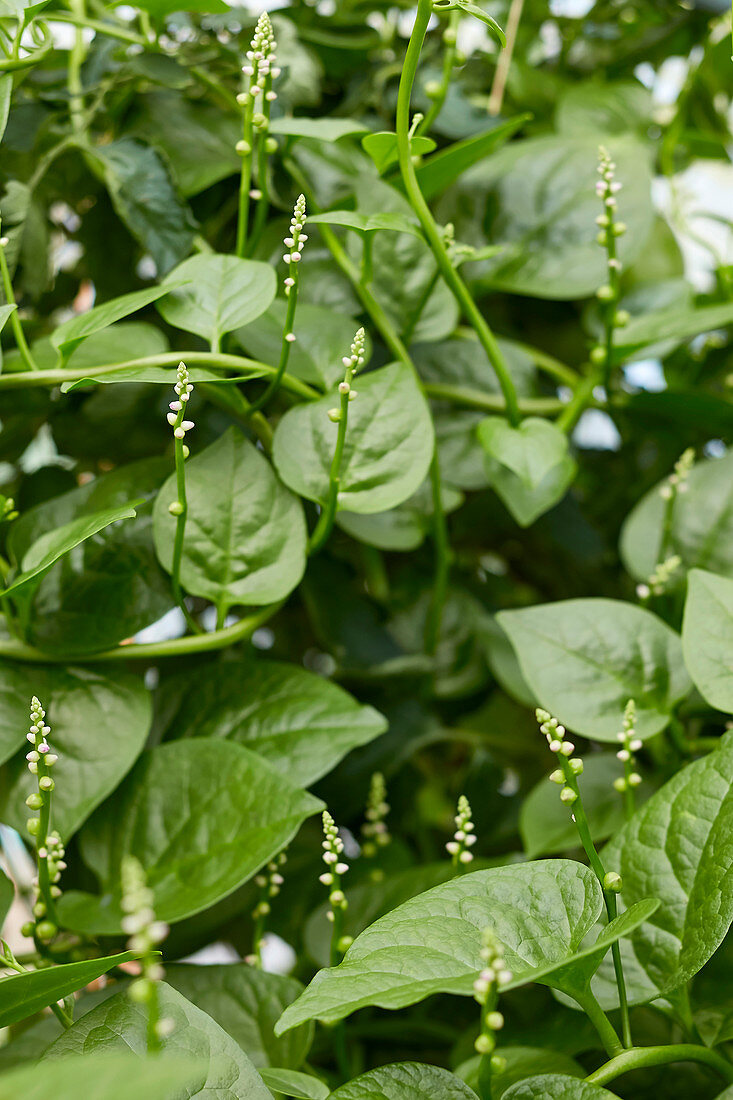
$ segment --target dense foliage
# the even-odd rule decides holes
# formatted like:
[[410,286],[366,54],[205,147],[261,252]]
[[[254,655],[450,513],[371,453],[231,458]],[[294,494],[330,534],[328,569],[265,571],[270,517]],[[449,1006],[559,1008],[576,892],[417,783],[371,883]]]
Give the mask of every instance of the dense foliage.
[[0,388],[0,799],[4,978],[0,982],[0,1099],[310,1098],[314,1100],[586,1100],[733,1097],[733,796],[733,475],[730,355],[733,273],[730,264],[731,13],[694,3],[504,0],[294,0],[268,16],[216,0],[142,0],[132,8],[89,0],[0,0],[0,273],[3,289]]

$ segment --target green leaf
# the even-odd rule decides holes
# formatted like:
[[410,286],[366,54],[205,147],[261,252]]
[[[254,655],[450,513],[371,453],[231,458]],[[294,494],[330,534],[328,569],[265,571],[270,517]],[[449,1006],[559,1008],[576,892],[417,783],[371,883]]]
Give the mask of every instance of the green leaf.
[[0,1080],[0,1100],[67,1100],[128,1100],[132,1095],[137,1100],[161,1100],[163,1096],[183,1095],[201,1075],[200,1065],[196,1061],[175,1059],[168,1057],[143,1059],[131,1053],[123,1054],[96,1053],[64,1059],[63,1063],[44,1064],[38,1063],[9,1072],[4,1072]]
[[696,687],[711,706],[727,713],[733,713],[733,580],[694,568],[689,574],[682,633],[683,651],[686,665]]
[[[270,1100],[269,1094],[254,1066],[232,1038],[209,1016],[162,981],[157,987],[160,1016],[174,1022],[171,1034],[161,1042],[164,1055],[192,1057],[204,1067],[195,1083],[185,1095],[206,1100]],[[43,1061],[50,1060],[56,1065],[70,1056],[128,1048],[139,1055],[145,1055],[147,1048],[147,1007],[131,1001],[124,989],[90,1011],[59,1037],[45,1053]]]
[[293,978],[260,970],[246,963],[216,965],[166,964],[165,982],[204,1011],[231,1036],[257,1068],[272,1065],[294,1069],[302,1065],[313,1040],[313,1025],[307,1024],[290,1032],[278,1039],[273,1034],[274,1025],[282,1011],[302,992],[302,985]]
[[0,305],[0,333],[11,315],[17,308],[16,304],[10,304]]
[[[674,989],[694,976],[715,952],[725,936],[733,918],[733,890],[728,872],[733,854],[733,734],[724,736],[719,749],[683,768],[646,803],[604,849],[603,864],[621,874],[623,885],[621,899],[628,905],[651,893],[662,901],[656,915],[632,937],[627,953],[631,964],[630,997],[636,1001],[648,1000]],[[605,1003],[614,1004],[615,990],[606,969],[598,990]]]
[[303,821],[322,807],[320,801],[294,786],[252,752],[236,744],[208,738],[162,744],[144,754],[123,785],[95,814],[79,836],[83,860],[98,877],[103,896],[66,893],[59,904],[65,924],[77,930],[112,934],[120,932],[120,864],[126,852],[133,852],[145,867],[148,884],[153,893],[156,915],[170,924],[204,910],[232,892],[289,843]]
[[477,430],[479,441],[485,452],[485,466],[488,479],[520,525],[527,526],[561,499],[575,475],[576,465],[568,453],[568,437],[549,421],[534,417],[526,417],[517,428],[513,427],[502,417],[487,417],[479,423]]
[[[398,145],[396,133],[383,131],[369,134],[362,138],[361,144],[374,163],[381,175],[393,164],[398,161]],[[419,156],[433,151],[436,147],[436,142],[425,136],[412,136],[410,140],[410,151],[412,156]]]
[[280,117],[271,121],[269,128],[269,133],[295,138],[300,137],[332,143],[349,136],[363,133],[367,131],[368,127],[356,120],[345,118]]
[[[297,338],[291,347],[288,362],[288,373],[322,389],[328,389],[343,379],[342,357],[347,354],[355,332],[355,321],[352,317],[325,306],[312,305],[299,299],[293,329]],[[277,363],[280,358],[286,313],[286,302],[276,298],[263,314],[245,327],[237,330],[234,336],[244,349],[262,362]],[[368,360],[371,354],[371,342],[367,339],[365,355]]]
[[[519,826],[527,858],[567,851],[578,847],[578,834],[567,805],[560,801],[558,788],[544,777],[527,795],[521,806]],[[612,754],[593,754],[585,757],[581,782],[583,802],[593,838],[596,843],[606,839],[622,826],[625,820],[623,798],[613,787],[614,779],[624,774],[622,764]],[[649,791],[635,788],[636,801],[648,796]]]
[[24,756],[30,699],[35,693],[42,700],[51,729],[50,742],[59,758],[54,770],[56,783],[52,807],[52,824],[66,841],[115,788],[130,769],[144,747],[150,726],[152,713],[150,697],[140,677],[119,670],[109,677],[99,667],[71,668],[49,665],[16,665],[3,661],[0,666],[0,760],[7,762],[0,772],[0,819],[24,833],[29,814],[24,800],[37,786],[27,769]]
[[119,954],[79,962],[57,965],[39,970],[11,974],[0,979],[0,1026],[5,1027],[27,1018],[50,1005],[79,990],[120,964],[138,958],[140,954],[130,950]]
[[338,967],[320,971],[299,999],[285,1011],[276,1028],[276,1034],[312,1018],[331,1023],[369,1004],[392,1009],[403,1008],[439,991],[470,996],[477,971],[481,970],[482,931],[491,925],[514,977],[507,989],[538,980],[575,989],[590,978],[613,936],[597,950],[581,946],[600,916],[603,906],[601,889],[592,870],[564,858],[482,870],[463,875],[414,898],[384,916],[357,937]]
[[733,302],[692,309],[664,309],[633,318],[628,325],[618,329],[614,339],[614,362],[622,362],[646,348],[661,341],[672,341],[674,345],[700,334],[727,327],[733,323]]
[[168,729],[174,737],[214,737],[236,742],[256,752],[272,766],[299,785],[308,786],[327,773],[353,748],[370,742],[387,729],[387,720],[371,706],[363,706],[339,686],[296,665],[277,662],[228,662],[203,667],[198,672],[196,694],[188,692],[189,677],[184,673],[175,685],[178,707],[167,704]]
[[335,1090],[331,1095],[332,1100],[400,1100],[477,1100],[476,1094],[460,1079],[443,1068],[414,1062],[406,1062],[389,1065],[369,1071]]
[[[347,430],[340,475],[339,509],[365,514],[385,511],[408,499],[425,479],[432,456],[434,438],[429,409],[410,368],[405,363],[396,363],[366,374],[357,380],[358,396],[349,407]],[[273,440],[273,459],[279,474],[288,486],[303,497],[325,504],[329,491],[329,474],[338,428],[326,415],[337,399],[331,394],[322,399],[290,409],[278,424]]]
[[[504,1067],[492,1071],[491,1080],[492,1100],[500,1100],[511,1086],[531,1076],[553,1073],[558,1074],[562,1073],[575,1078],[582,1078],[586,1071],[568,1055],[555,1050],[520,1046],[505,1046],[501,1045],[496,1052]],[[478,1089],[480,1055],[476,1056],[459,1066],[456,1072],[471,1088]]]
[[576,1078],[560,1074],[544,1074],[529,1078],[514,1085],[503,1094],[504,1100],[607,1100],[615,1095],[596,1085],[581,1081]]
[[[235,605],[262,605],[283,599],[299,584],[305,569],[306,528],[301,503],[279,483],[266,458],[236,428],[229,429],[222,437],[186,462],[186,489],[188,509],[180,579],[187,592],[208,598],[225,610]],[[172,474],[162,487],[154,507],[153,528],[156,551],[164,569],[171,572],[176,521],[169,511],[169,505],[177,500],[176,475]]]
[[[673,555],[679,555],[686,570],[694,567],[733,577],[733,453],[723,457],[700,462],[689,472],[686,492],[676,494],[670,503],[660,496],[661,483],[645,494],[627,517],[621,533],[620,548],[624,564],[634,578],[646,582],[657,564]],[[679,570],[672,580],[683,579],[685,571]]]
[[261,1069],[260,1074],[265,1083],[273,1093],[303,1100],[325,1100],[332,1095],[330,1088],[323,1082],[314,1076],[289,1069],[274,1068],[274,1069]]
[[141,0],[139,7],[143,10],[148,12],[156,18],[161,20],[175,12],[184,11],[189,11],[209,13],[226,13],[229,9],[224,0],[189,0],[185,0],[185,7],[180,7],[184,0]]
[[15,895],[15,888],[12,882],[4,873],[0,872],[0,927],[1,929],[8,911],[13,902]]
[[[427,481],[403,503],[388,511],[366,515],[361,515],[344,511],[340,512],[337,521],[339,526],[350,535],[362,542],[380,549],[402,552],[417,549],[433,527],[434,512],[431,485]],[[460,506],[464,499],[463,494],[443,484],[441,491],[443,513],[449,514]]]
[[9,540],[13,561],[20,562],[30,546],[46,532],[103,510],[121,506],[135,496],[146,496],[147,503],[136,509],[138,518],[107,527],[68,556],[42,580],[31,606],[27,641],[47,651],[62,654],[66,660],[76,654],[106,649],[162,617],[173,604],[169,579],[157,563],[152,543],[152,501],[171,465],[167,458],[151,458],[124,466],[30,509],[13,524]]
[[590,598],[569,600],[498,613],[497,620],[512,642],[524,677],[541,704],[574,732],[602,741],[614,741],[622,725],[625,706],[629,699],[636,700],[636,735],[644,740],[666,727],[675,704],[689,692],[691,684],[683,663],[680,637],[652,612],[617,600]]
[[367,215],[361,214],[357,211],[341,210],[335,210],[325,213],[309,216],[308,224],[322,224],[337,225],[350,228],[362,234],[383,230],[409,234],[423,240],[423,235],[417,221],[397,212]]
[[145,501],[138,499],[127,504],[80,517],[57,529],[40,536],[29,548],[23,558],[21,572],[4,591],[4,596],[11,595],[15,596],[33,581],[41,578],[63,557],[76,547],[109,526],[122,520],[135,518],[136,514],[135,508]]
[[67,358],[76,347],[86,338],[110,326],[121,319],[130,315],[170,293],[175,284],[168,284],[133,292],[110,300],[83,313],[76,315],[59,326],[51,335],[51,343]]
[[188,207],[176,193],[164,162],[153,148],[127,136],[107,144],[96,144],[90,154],[103,165],[106,185],[116,212],[142,247],[152,256],[160,275],[165,273],[190,253],[194,236],[195,223]]
[[466,171],[495,152],[532,117],[528,114],[522,114],[498,124],[487,131],[465,139],[438,151],[416,167],[416,172],[421,191],[428,201],[443,192]]
[[275,297],[276,279],[274,269],[268,264],[227,255],[199,254],[184,261],[171,272],[166,281],[178,287],[183,282],[188,284],[181,289],[175,290],[157,307],[165,320],[175,327],[201,336],[217,349],[223,335],[249,323],[264,313]]
[[[478,5],[473,3],[468,0],[450,0],[450,6],[456,6],[461,10],[473,16],[488,27],[492,37],[495,39],[502,48],[506,46],[506,38],[504,32],[497,22],[482,8]],[[434,6],[438,11],[442,7],[447,6],[439,1]]]
[[[97,384],[132,383],[148,383],[170,386],[175,385],[176,374],[175,369],[163,367],[121,367],[117,370],[90,375],[75,381],[63,383],[61,387],[62,394]],[[188,373],[189,380],[193,383],[210,382],[221,384],[252,380],[263,376],[267,372],[255,367],[249,369],[245,365],[242,369],[246,372],[235,375],[228,375],[202,368],[189,368]]]
[[[65,360],[65,368],[79,370],[92,370],[102,365],[117,364],[121,366],[128,360],[165,353],[169,350],[168,342],[161,328],[146,322],[122,321],[111,325],[85,338]],[[57,365],[58,354],[51,339],[45,337],[33,342],[32,349],[34,358],[40,369],[52,369]],[[66,383],[61,385],[63,393],[73,383]]]
[[622,81],[595,83],[585,80],[564,87],[558,97],[555,112],[555,125],[557,130],[573,135],[584,133],[592,134],[597,141],[598,135],[636,131],[644,137],[652,116],[652,96],[650,90],[638,82]]

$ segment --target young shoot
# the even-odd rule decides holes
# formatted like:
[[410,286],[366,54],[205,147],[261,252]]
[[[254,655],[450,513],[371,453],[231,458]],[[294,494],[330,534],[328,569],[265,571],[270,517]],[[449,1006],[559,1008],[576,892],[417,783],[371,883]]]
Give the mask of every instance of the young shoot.
[[185,461],[189,455],[189,448],[184,442],[186,433],[194,427],[194,422],[186,417],[187,407],[193,389],[185,363],[180,362],[177,371],[177,380],[175,386],[176,399],[170,403],[167,419],[173,430],[177,494],[177,499],[169,505],[169,511],[176,519],[171,578],[174,595],[190,629],[198,633],[200,628],[188,611],[181,588],[180,573],[187,515],[187,506],[185,476]]
[[266,940],[266,922],[271,910],[271,900],[279,894],[284,880],[281,870],[287,860],[287,854],[283,851],[267,864],[265,868],[256,876],[254,882],[258,889],[258,900],[252,912],[254,922],[253,941],[253,952],[246,959],[251,965],[262,968],[262,949]]
[[309,237],[303,232],[306,220],[306,200],[302,193],[296,201],[291,219],[289,232],[283,241],[287,250],[282,257],[287,267],[287,275],[284,281],[284,290],[287,300],[286,313],[279,361],[276,371],[261,397],[252,403],[249,412],[250,416],[259,411],[268,404],[279,388],[288,364],[291,348],[296,339],[294,326],[299,280],[299,269],[303,248]]
[[[242,160],[240,180],[236,251],[236,256],[245,257],[256,242],[266,222],[268,209],[267,186],[267,157],[278,149],[276,140],[268,135],[271,107],[277,96],[272,87],[273,79],[280,75],[280,69],[274,66],[276,44],[271,22],[267,12],[260,15],[242,70],[244,78],[243,88],[236,100],[242,108],[242,137],[235,147]],[[250,199],[257,203],[253,233],[248,247],[248,230]]]
[[635,810],[634,789],[643,781],[637,769],[637,763],[635,753],[642,749],[642,741],[635,736],[635,720],[636,714],[635,703],[632,698],[626,705],[622,731],[617,736],[622,747],[616,753],[618,759],[624,764],[624,775],[615,779],[613,784],[616,791],[624,795],[625,811],[628,821],[632,818]]
[[504,1068],[504,1060],[497,1058],[494,1054],[496,1043],[495,1035],[504,1025],[504,1017],[498,1009],[499,994],[501,987],[512,981],[513,975],[502,956],[502,950],[491,929],[486,927],[482,934],[482,946],[480,952],[483,966],[473,984],[474,998],[481,1007],[480,1030],[474,1045],[477,1053],[481,1056],[479,1066],[479,1090],[482,1097],[491,1098],[491,1073]]
[[457,812],[454,819],[456,827],[452,840],[446,844],[446,849],[451,856],[454,867],[459,868],[469,865],[473,861],[474,856],[471,850],[477,839],[475,834],[471,808],[468,800],[465,795],[461,795],[458,800],[457,807]]
[[[369,791],[365,813],[366,820],[361,829],[362,839],[361,847],[363,856],[369,860],[374,860],[382,849],[389,845],[391,838],[386,821],[390,808],[389,804],[386,800],[386,786],[383,774],[376,771],[371,778]],[[371,881],[381,881],[385,875],[380,868],[374,867],[371,871]]]
[[159,1051],[163,1039],[170,1035],[173,1029],[173,1020],[160,1018],[158,992],[156,983],[164,977],[164,970],[159,961],[159,952],[155,949],[168,935],[168,926],[155,918],[152,893],[147,886],[143,867],[135,857],[126,854],[121,865],[122,909],[125,915],[122,921],[123,931],[129,936],[128,949],[140,953],[141,973],[129,986],[129,996],[134,1002],[144,1005],[147,1010],[147,1052]]
[[676,554],[670,556],[656,566],[649,578],[647,583],[641,583],[636,586],[636,595],[644,605],[654,596],[662,595],[669,585],[671,580],[681,567],[683,560]]
[[324,545],[332,529],[337,507],[341,467],[346,436],[349,404],[357,397],[357,391],[353,389],[351,384],[356,373],[364,364],[365,329],[361,328],[356,332],[349,355],[344,357],[342,361],[345,368],[344,379],[339,385],[340,406],[329,410],[328,415],[331,422],[338,425],[336,442],[330,470],[328,496],[309,542],[309,553],[314,554]]
[[[575,754],[575,745],[566,736],[566,729],[544,709],[537,707],[536,716],[541,731],[546,737],[550,751],[554,754],[559,765],[549,779],[561,787],[560,800],[571,808],[571,815],[590,865],[597,877],[602,888],[608,919],[613,920],[617,914],[616,894],[622,889],[622,879],[615,871],[607,872],[596,850],[583,804],[578,780],[583,772],[583,761]],[[631,1038],[626,990],[619,945],[616,941],[611,948],[618,991],[624,1046],[631,1046]]]
[[322,846],[324,850],[322,858],[327,870],[319,876],[321,883],[328,887],[330,908],[327,917],[332,925],[332,931],[330,953],[330,962],[332,966],[337,965],[352,941],[351,937],[343,934],[343,918],[348,905],[342,886],[341,877],[349,870],[349,866],[343,859],[343,843],[333,819],[328,811],[324,811],[322,817],[324,840]]
[[660,496],[671,506],[674,502],[678,494],[683,494],[687,492],[689,475],[694,466],[695,460],[695,449],[691,447],[686,449],[675,463],[673,473],[668,477],[659,490]]
[[600,178],[596,184],[596,193],[603,203],[603,213],[596,218],[599,231],[596,242],[606,250],[607,264],[607,281],[595,292],[601,307],[604,332],[604,339],[591,350],[590,357],[592,363],[602,368],[604,385],[608,386],[613,364],[613,342],[615,329],[628,323],[630,314],[617,308],[620,295],[620,274],[622,266],[617,254],[616,240],[626,232],[626,224],[616,219],[617,201],[615,197],[622,188],[622,184],[615,180],[615,165],[606,149],[600,146],[598,171]]
[[26,804],[33,814],[27,823],[27,830],[35,842],[37,873],[34,883],[35,895],[33,907],[34,920],[23,926],[23,934],[33,937],[40,951],[59,933],[55,902],[61,894],[59,883],[62,871],[67,867],[64,861],[65,850],[59,835],[50,829],[52,796],[55,785],[51,773],[58,760],[57,754],[52,751],[48,739],[51,729],[45,722],[46,714],[38,698],[33,696],[30,707],[30,728],[27,738],[32,747],[26,755],[28,769],[37,781],[37,790],[27,797]]

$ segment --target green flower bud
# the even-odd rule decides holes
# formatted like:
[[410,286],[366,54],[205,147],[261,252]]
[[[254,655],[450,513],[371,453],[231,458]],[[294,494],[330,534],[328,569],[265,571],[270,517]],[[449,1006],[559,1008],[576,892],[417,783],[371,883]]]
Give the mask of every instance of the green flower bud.
[[272,155],[277,152],[278,148],[278,144],[277,140],[273,137],[267,137],[265,144],[265,150],[267,154]]
[[184,508],[183,504],[179,501],[175,501],[170,504],[168,509],[170,514],[174,516],[180,516],[184,513]]
[[54,923],[48,920],[41,920],[36,927],[37,937],[43,941],[50,941],[56,936],[58,929]]
[[34,792],[25,799],[26,805],[32,810],[39,810],[44,806],[44,801],[41,795],[35,792]]
[[480,1054],[490,1054],[496,1044],[493,1038],[485,1034],[480,1034],[476,1040],[474,1045],[476,1051]]
[[604,364],[606,356],[606,351],[604,347],[597,345],[591,351],[589,356],[592,363],[599,365]]
[[440,82],[435,80],[425,82],[424,88],[425,94],[432,99],[437,99],[440,95],[442,91],[442,86]]
[[623,327],[627,325],[631,318],[629,312],[625,310],[617,310],[614,316],[614,324],[618,327]]
[[327,414],[329,419],[334,423],[340,422],[341,416],[341,410],[337,408],[329,409]]
[[600,287],[596,292],[596,297],[602,301],[611,301],[614,297],[614,289],[609,285],[607,284]]
[[620,221],[615,223],[612,227],[612,232],[615,237],[620,237],[626,232],[627,228],[626,223]]
[[35,817],[29,819],[27,823],[27,830],[30,835],[35,837],[38,834],[40,826],[40,819]]
[[35,930],[35,924],[31,921],[27,921],[22,925],[21,929],[21,933],[24,937],[28,938],[32,938]]
[[617,893],[622,889],[622,878],[616,871],[610,871],[605,874],[603,881],[604,889]]

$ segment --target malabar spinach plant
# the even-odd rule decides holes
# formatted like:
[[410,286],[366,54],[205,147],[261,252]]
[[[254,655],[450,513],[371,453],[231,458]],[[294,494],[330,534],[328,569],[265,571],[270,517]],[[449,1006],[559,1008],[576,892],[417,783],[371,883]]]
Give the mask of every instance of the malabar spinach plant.
[[730,15],[723,3],[490,0],[292,0],[269,13],[216,0],[143,0],[130,7],[89,0],[0,0],[0,746],[1,940],[0,1097],[264,1100],[576,1100],[733,1097],[733,732],[733,482],[730,327],[733,323]]

